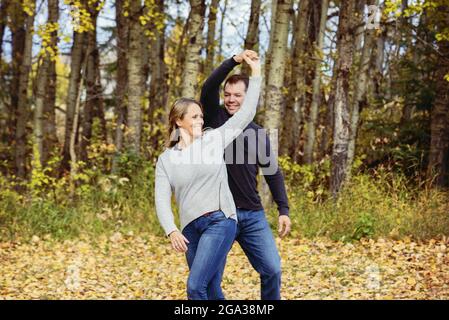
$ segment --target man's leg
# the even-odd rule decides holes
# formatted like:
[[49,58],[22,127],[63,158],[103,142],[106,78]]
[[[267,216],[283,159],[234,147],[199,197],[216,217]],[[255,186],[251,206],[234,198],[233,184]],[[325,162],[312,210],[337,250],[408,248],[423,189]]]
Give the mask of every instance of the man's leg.
[[238,221],[239,226],[236,240],[240,245],[245,253],[254,269],[260,274],[261,282],[261,300],[280,300],[281,275],[281,264],[280,257],[274,239],[272,232],[267,221],[263,210],[258,211],[254,211],[238,209]]
[[214,276],[209,283],[207,290],[208,299],[211,300],[225,300],[224,294],[222,290],[222,286],[221,285],[224,271],[226,262],[226,257],[225,257],[218,270]]

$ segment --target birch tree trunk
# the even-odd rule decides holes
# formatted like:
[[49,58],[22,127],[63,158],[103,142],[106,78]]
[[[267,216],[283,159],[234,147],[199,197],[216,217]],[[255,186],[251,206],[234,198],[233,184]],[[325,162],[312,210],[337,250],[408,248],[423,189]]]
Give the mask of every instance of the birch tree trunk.
[[[288,52],[288,35],[290,16],[292,13],[292,0],[277,0],[275,13],[274,23],[271,30],[272,34],[272,38],[270,51],[269,64],[266,76],[266,92],[264,102],[265,105],[264,110],[264,127],[268,129],[268,133],[271,138],[272,149],[278,151],[278,136],[277,132],[281,129],[281,121],[284,105],[284,91],[283,93],[286,59]],[[270,196],[267,184],[264,181],[261,194],[263,206],[268,206]]]
[[64,142],[61,165],[61,171],[69,170],[70,152],[70,142],[75,112],[75,108],[77,101],[78,94],[81,77],[82,62],[84,59],[86,47],[85,44],[86,34],[74,31],[73,36],[73,42],[71,52],[70,72],[68,90],[66,104],[66,109]]
[[[45,101],[43,110],[44,116],[44,142],[42,158],[42,165],[45,166],[50,157],[55,153],[58,142],[57,140],[56,129],[55,111],[56,103],[56,56],[55,57],[46,56],[45,58],[48,62],[47,76],[45,80],[46,84]],[[59,12],[58,0],[48,0],[48,22],[53,26],[58,26]],[[56,55],[58,54],[58,30],[53,30],[50,35],[50,47],[54,53]]]
[[[268,75],[270,67],[270,65],[272,57],[273,43],[275,32],[276,18],[276,14],[278,2],[278,0],[272,0],[271,3],[271,11],[270,28],[270,32],[269,45],[266,53],[265,60],[265,75]],[[268,83],[268,77],[266,77],[265,82],[265,87],[267,87]],[[262,106],[263,109],[266,106]],[[287,23],[288,20],[284,22]]]
[[282,132],[280,150],[281,154],[287,154],[296,162],[298,157],[300,133],[300,129],[302,108],[304,104],[305,86],[305,75],[304,71],[305,47],[306,41],[308,36],[307,31],[308,19],[310,11],[310,0],[301,0],[299,10],[295,24],[294,33],[294,46],[292,55],[291,80],[289,88],[289,100],[286,105],[284,126]]
[[340,7],[339,24],[337,36],[337,49],[335,99],[334,112],[334,127],[330,185],[331,192],[335,198],[341,188],[346,176],[347,161],[349,141],[350,122],[349,115],[349,99],[350,77],[350,71],[352,63],[354,43],[353,15],[355,7],[355,0],[341,1]]
[[193,98],[196,96],[200,63],[200,54],[202,46],[202,33],[204,25],[205,5],[205,0],[190,0],[191,11],[187,34],[188,43],[185,52],[185,61],[182,79],[182,91],[181,96]]
[[[259,22],[261,6],[261,0],[251,0],[251,9],[249,23],[244,45],[244,49],[253,50],[259,53]],[[245,62],[242,66],[241,73],[248,75],[250,74],[250,68]]]
[[123,14],[123,10],[124,0],[116,0],[117,46],[116,52],[117,56],[117,70],[116,77],[115,100],[115,111],[117,118],[114,141],[116,154],[113,159],[112,168],[112,172],[116,172],[118,163],[117,162],[118,158],[123,146],[123,130],[126,125],[126,120],[127,108],[126,103],[128,78],[127,71],[127,53],[128,47],[127,42],[129,30],[128,29],[128,21]]
[[265,128],[279,130],[281,124],[281,120],[284,103],[284,95],[282,91],[284,83],[283,82],[284,78],[288,36],[288,22],[292,7],[292,0],[277,0],[277,6],[276,15],[274,28],[272,29],[273,37],[271,52],[271,60],[267,75],[267,82],[265,103],[266,109]]
[[127,67],[128,77],[128,95],[127,132],[125,133],[126,145],[128,149],[140,155],[140,150],[142,123],[142,114],[144,91],[144,83],[142,65],[143,65],[141,53],[142,53],[142,28],[139,19],[141,7],[141,1],[131,1],[129,9],[129,43]]
[[87,56],[85,55],[80,65],[82,64],[82,75],[80,76],[80,80],[76,89],[76,94],[74,110],[73,118],[72,127],[70,131],[69,150],[71,166],[70,164],[70,198],[74,199],[73,198],[75,194],[76,181],[76,177],[78,173],[78,160],[76,150],[76,138],[78,134],[78,125],[80,113],[81,97],[84,88],[85,78],[87,66]]
[[214,65],[215,51],[216,43],[215,39],[216,29],[217,13],[220,0],[212,0],[209,7],[208,24],[207,38],[206,47],[206,58],[204,70],[204,73],[207,77],[212,72]]
[[[351,113],[350,136],[348,151],[347,168],[346,179],[349,179],[354,158],[357,134],[359,122],[360,110],[361,104],[365,99],[368,86],[368,74],[371,57],[373,50],[375,33],[375,29],[367,29],[365,32],[364,42],[361,56],[359,66],[354,79],[354,88],[353,99],[351,105]],[[371,5],[378,5],[378,0],[368,3]]]
[[[168,69],[165,60],[165,26],[163,29],[155,31],[155,36],[150,45],[151,79],[149,92],[150,100],[150,121],[152,128],[151,145],[153,150],[157,150],[159,140],[162,139],[163,131],[161,128],[167,121],[166,107],[168,98]],[[159,13],[164,14],[164,0],[157,0]]]
[[4,33],[7,21],[8,6],[9,0],[2,0],[0,3],[0,59],[1,59],[3,52],[3,41]]
[[98,89],[97,69],[99,61],[99,54],[98,52],[96,35],[97,31],[97,22],[98,12],[97,10],[89,8],[90,16],[94,30],[90,30],[87,34],[87,48],[86,52],[87,64],[87,68],[85,76],[86,94],[86,100],[84,106],[82,120],[82,128],[79,146],[79,156],[80,160],[87,163],[88,161],[88,154],[87,149],[91,143],[93,119],[97,108],[99,108],[98,102],[98,97],[101,93]]
[[20,68],[18,98],[17,115],[17,119],[15,137],[16,144],[15,151],[15,163],[17,175],[20,178],[25,178],[26,174],[27,143],[27,125],[30,112],[28,95],[27,92],[28,88],[29,76],[31,69],[33,27],[35,14],[34,7],[33,12],[25,17],[25,28],[26,32],[23,55],[23,60]]
[[223,42],[224,26],[224,22],[226,15],[228,3],[228,0],[224,0],[223,8],[221,12],[220,28],[219,37],[219,43],[218,47],[219,51],[218,55],[219,59],[223,59]]
[[38,161],[41,167],[43,165],[44,151],[44,134],[43,130],[44,124],[44,113],[45,95],[45,91],[47,83],[48,71],[48,60],[44,58],[44,60],[38,69],[36,90],[35,97],[34,125],[34,142],[35,142],[39,157]]
[[323,0],[322,2],[320,23],[317,44],[315,50],[315,77],[312,86],[312,100],[310,108],[310,113],[309,120],[307,123],[307,138],[304,150],[304,159],[305,163],[311,164],[313,160],[313,152],[315,144],[316,130],[320,100],[321,82],[321,75],[322,59],[323,55],[322,51],[323,49],[325,29],[327,20],[327,15],[329,0]]

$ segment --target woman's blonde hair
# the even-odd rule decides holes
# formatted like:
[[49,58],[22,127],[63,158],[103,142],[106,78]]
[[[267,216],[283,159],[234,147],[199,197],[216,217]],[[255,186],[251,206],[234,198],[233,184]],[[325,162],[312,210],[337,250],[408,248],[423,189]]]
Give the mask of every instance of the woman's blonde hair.
[[169,115],[169,133],[168,140],[165,145],[170,148],[174,146],[178,143],[180,138],[180,134],[178,126],[176,123],[177,120],[182,120],[185,115],[188,111],[188,107],[192,104],[198,105],[204,114],[203,108],[200,102],[194,99],[188,98],[179,98],[172,104]]

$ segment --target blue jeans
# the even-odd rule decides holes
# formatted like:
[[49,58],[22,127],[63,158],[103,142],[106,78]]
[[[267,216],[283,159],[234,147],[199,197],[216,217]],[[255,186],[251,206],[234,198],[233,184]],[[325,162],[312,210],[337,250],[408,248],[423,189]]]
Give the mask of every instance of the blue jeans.
[[281,261],[272,232],[265,216],[264,210],[255,211],[242,209],[237,209],[238,224],[237,227],[236,239],[245,253],[254,269],[259,273],[261,281],[261,300],[280,300],[281,276]]
[[236,228],[236,220],[226,217],[222,211],[218,210],[206,216],[202,216],[189,223],[184,229],[182,233],[189,241],[187,245],[188,249],[186,253],[186,258],[190,271],[187,283],[187,296],[189,300],[223,300],[224,296],[221,287],[221,283],[226,257],[230,249],[235,238]]

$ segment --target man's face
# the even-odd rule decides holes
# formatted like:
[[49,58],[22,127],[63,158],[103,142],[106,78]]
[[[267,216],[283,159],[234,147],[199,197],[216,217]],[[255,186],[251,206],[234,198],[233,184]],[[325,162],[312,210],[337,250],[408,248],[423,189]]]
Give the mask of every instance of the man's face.
[[244,100],[246,93],[246,87],[244,81],[239,81],[233,84],[227,83],[224,89],[224,102],[226,110],[231,115],[235,114],[240,108]]

